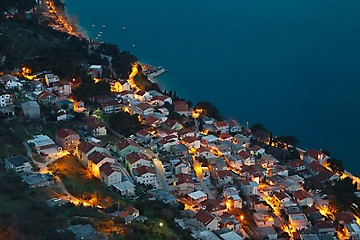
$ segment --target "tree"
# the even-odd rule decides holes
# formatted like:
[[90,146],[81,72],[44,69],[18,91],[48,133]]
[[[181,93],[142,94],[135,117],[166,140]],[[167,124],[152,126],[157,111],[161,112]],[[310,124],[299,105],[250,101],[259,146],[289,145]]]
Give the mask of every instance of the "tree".
[[334,158],[330,158],[327,160],[327,164],[328,163],[331,170],[336,173],[341,174],[343,173],[345,169],[343,165],[342,161]]
[[198,102],[195,108],[196,109],[201,109],[204,115],[214,118],[218,120],[222,120],[222,118],[218,109],[211,103],[207,101],[203,102]]

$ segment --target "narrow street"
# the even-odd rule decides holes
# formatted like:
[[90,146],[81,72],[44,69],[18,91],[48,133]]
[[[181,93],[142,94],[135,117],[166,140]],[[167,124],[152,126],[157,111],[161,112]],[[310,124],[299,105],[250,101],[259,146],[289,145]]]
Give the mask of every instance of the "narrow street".
[[162,163],[160,160],[154,158],[153,161],[154,165],[156,169],[158,181],[160,185],[164,190],[169,191],[169,188],[165,178],[165,174]]

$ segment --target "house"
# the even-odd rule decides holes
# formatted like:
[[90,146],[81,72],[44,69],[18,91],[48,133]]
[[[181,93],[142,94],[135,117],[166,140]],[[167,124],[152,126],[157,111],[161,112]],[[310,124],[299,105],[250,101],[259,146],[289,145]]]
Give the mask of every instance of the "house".
[[55,142],[65,150],[74,151],[75,151],[77,147],[80,143],[80,137],[78,133],[71,129],[63,128],[64,129],[59,129],[55,134]]
[[200,203],[206,200],[207,200],[207,196],[204,192],[200,191],[196,191],[188,194],[187,195],[191,201],[196,203]]
[[27,141],[34,150],[41,154],[57,153],[58,152],[58,148],[55,143],[51,138],[46,135],[37,135],[33,136],[33,139]]
[[[88,158],[88,170],[92,172],[95,177],[100,178],[100,167],[107,162],[112,163],[116,162],[115,161],[115,159],[113,157],[106,153],[95,151],[89,155]],[[108,178],[107,180],[109,180]]]
[[140,90],[138,91],[134,94],[134,99],[136,99],[140,101],[141,102],[149,101],[150,100],[150,96],[149,92],[144,91]]
[[166,95],[162,95],[158,96],[153,96],[151,99],[150,104],[161,107],[167,102],[167,103],[172,104],[172,98]]
[[237,154],[241,157],[243,164],[248,166],[256,164],[255,163],[255,159],[250,153],[245,150],[242,150]]
[[128,91],[132,88],[131,87],[128,81],[123,79],[119,80],[105,78],[103,81],[108,82],[110,86],[110,91],[114,93],[119,93],[124,91]]
[[154,109],[150,104],[146,103],[141,103],[135,106],[135,110],[134,113],[141,115],[147,116],[152,114],[154,110]]
[[51,74],[45,74],[45,79],[47,86],[53,85],[56,82],[60,81],[60,79],[57,75]]
[[218,138],[222,141],[231,141],[233,139],[232,135],[231,135],[228,133],[222,133],[220,134],[219,134]]
[[124,209],[124,211],[120,212],[118,216],[123,219],[125,220],[125,224],[127,224],[134,220],[135,219],[140,216],[139,210],[129,205],[129,206]]
[[178,192],[182,194],[186,194],[190,193],[194,191],[194,183],[192,179],[191,175],[186,174],[182,173],[175,175],[176,179],[177,179],[174,184],[176,187]]
[[[235,230],[239,231],[241,230],[241,226],[240,222],[236,219],[234,215],[228,212],[224,212],[221,216],[222,225],[224,228],[228,228],[230,230]],[[222,239],[227,239],[227,238],[222,237],[224,238]],[[230,238],[228,239],[233,239],[234,238]],[[223,234],[219,235],[222,236]]]
[[88,75],[89,75],[93,78],[100,78],[102,75],[102,66],[100,65],[91,65],[88,69]]
[[1,91],[0,89],[0,107],[4,107],[13,105],[13,97],[11,93],[5,91]]
[[171,129],[177,131],[181,130],[183,127],[178,121],[174,120],[167,119],[163,124],[164,128],[169,129]]
[[316,228],[319,235],[327,235],[334,236],[336,231],[336,229],[333,223],[334,222],[328,221],[317,221],[315,224],[315,228]]
[[115,184],[120,183],[122,179],[121,176],[121,172],[120,165],[116,163],[107,162],[103,164],[102,164],[100,168],[100,178],[103,183],[105,183],[106,186],[111,186]]
[[288,165],[287,163],[289,169],[295,171],[295,172],[300,171],[302,171],[306,169],[304,161],[299,159],[294,159],[296,160],[293,160],[289,162],[288,161]]
[[97,120],[98,119],[89,117],[84,119],[85,120],[84,125],[84,129],[88,131],[91,135],[95,137],[100,136],[105,136],[107,135],[107,131],[105,123]]
[[221,199],[216,198],[214,199],[208,199],[204,201],[201,203],[202,209],[215,215],[216,216],[221,216],[227,209],[224,203]]
[[253,195],[258,195],[258,183],[253,181],[246,180],[242,180],[240,183],[240,188],[244,195],[248,196]]
[[157,180],[156,172],[155,169],[145,165],[143,165],[134,169],[133,168],[132,175],[133,175],[136,182],[140,184],[149,185],[153,186],[151,187],[155,187],[158,185]]
[[338,212],[334,213],[334,221],[335,223],[343,225],[348,224],[356,223],[356,219],[353,214],[349,211],[345,211],[347,212]]
[[227,170],[227,166],[223,158],[217,157],[215,158],[209,158],[208,160],[208,164],[210,172],[215,173],[216,171],[223,170]]
[[229,186],[231,187],[226,187],[223,191],[223,195],[226,200],[227,200],[228,204],[227,209],[228,207],[228,210],[236,209],[240,209],[242,208],[242,204],[243,202],[240,196],[239,195],[238,190],[233,186]]
[[122,99],[123,101],[127,101],[133,99],[134,97],[134,93],[132,91],[128,90],[125,90],[121,92],[118,95],[118,97]]
[[215,123],[213,124],[216,129],[216,131],[220,132],[221,133],[228,133],[229,131],[229,126],[228,122],[224,121],[215,121],[217,122],[213,122]]
[[132,170],[133,170],[141,166],[145,166],[150,167],[151,165],[151,161],[148,156],[142,153],[134,152],[132,152],[126,156],[126,163],[129,169]]
[[187,102],[181,101],[178,101],[174,102],[174,112],[175,112],[183,116],[188,117],[189,117],[190,113],[190,112],[186,103]]
[[115,149],[120,158],[123,158],[129,154],[133,152],[136,152],[140,151],[140,145],[134,141],[132,140],[124,139],[120,139],[117,144]]
[[24,115],[26,117],[30,119],[39,119],[40,117],[40,107],[36,101],[27,101],[29,102],[25,102],[21,103],[21,108]]
[[134,196],[135,194],[135,185],[129,181],[124,181],[119,183],[113,184],[113,187],[119,195],[123,197],[130,196]]
[[304,156],[304,160],[306,164],[308,164],[314,161],[315,161],[321,164],[324,164],[329,157],[321,150],[312,149],[310,150],[305,152]]
[[216,171],[216,179],[217,179],[219,184],[221,185],[225,185],[232,184],[233,182],[233,172],[229,170],[218,170],[220,171]]
[[22,90],[23,88],[23,84],[18,80],[20,79],[16,77],[9,74],[3,75],[5,76],[0,77],[0,82],[4,84],[5,85],[5,89],[11,89]]
[[274,225],[274,219],[270,214],[258,212],[254,212],[256,213],[253,213],[253,219],[257,227],[269,227]]
[[51,92],[47,90],[44,90],[38,94],[37,97],[37,102],[41,104],[49,105],[50,104],[56,100],[56,96]]
[[54,83],[53,93],[54,91],[56,95],[61,96],[68,96],[72,93],[71,84],[69,82],[63,81],[59,81],[57,82]]
[[275,192],[273,195],[275,204],[278,206],[286,207],[287,206],[291,206],[295,204],[292,204],[292,200],[290,196],[284,192]]
[[40,81],[36,80],[33,80],[29,82],[29,85],[30,91],[39,92],[43,91],[44,87],[42,83]]
[[234,119],[231,119],[227,121],[229,126],[229,132],[232,133],[240,132],[241,131],[241,127],[239,123]]
[[274,227],[270,226],[271,227],[262,227],[254,228],[254,231],[257,237],[256,239],[263,239],[276,240],[278,239],[278,235]]
[[188,155],[189,153],[189,149],[183,144],[179,144],[171,146],[170,147],[170,152],[173,156],[174,157],[183,157]]
[[289,214],[289,220],[290,224],[298,230],[300,230],[304,229],[308,226],[309,222],[306,216],[302,213],[297,213],[299,214]]
[[27,172],[31,172],[32,170],[32,168],[28,159],[21,155],[17,155],[19,156],[16,156],[8,158],[5,159],[5,167],[7,171],[13,171],[17,173]]
[[85,141],[83,141],[77,146],[76,151],[76,155],[77,157],[84,166],[88,166],[88,156],[95,151],[102,152],[104,149],[99,145]]
[[189,163],[184,160],[180,159],[180,160],[174,163],[173,166],[174,173],[177,174],[183,173],[184,174],[189,174],[191,172],[191,168],[189,164]]
[[108,101],[107,101],[100,103],[101,107],[105,114],[107,114],[116,113],[121,111],[121,105],[118,101],[114,100],[110,100]]
[[314,204],[313,199],[309,193],[307,191],[303,190],[298,190],[293,193],[294,200],[299,204],[297,205],[310,207]]
[[149,131],[145,129],[143,129],[139,130],[136,134],[137,138],[138,136],[139,141],[144,143],[150,141],[152,137],[152,136],[149,132]]
[[206,227],[206,229],[210,230],[211,231],[218,230],[219,228],[219,226],[220,218],[217,218],[213,216],[209,213],[205,211],[199,211],[199,212],[195,214],[194,219],[195,219]]
[[186,137],[182,139],[182,143],[189,149],[195,148],[193,149],[199,149],[200,147],[200,140],[195,137]]
[[242,165],[243,167],[243,162],[241,157],[237,154],[230,154],[232,155],[227,155],[226,154],[225,159],[227,163],[230,167],[235,169],[237,170],[241,169]]
[[265,149],[258,146],[258,145],[254,145],[249,149],[251,149],[250,152],[252,155],[256,156],[260,154],[261,154],[261,155],[265,153]]
[[323,183],[327,181],[337,181],[339,180],[339,176],[333,172],[329,170],[316,161],[312,161],[307,167],[308,172],[315,176],[320,183]]

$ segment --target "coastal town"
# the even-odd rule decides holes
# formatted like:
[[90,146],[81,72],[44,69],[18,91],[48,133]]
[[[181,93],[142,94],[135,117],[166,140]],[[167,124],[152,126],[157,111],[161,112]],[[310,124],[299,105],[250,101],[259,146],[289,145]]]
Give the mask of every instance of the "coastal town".
[[[360,196],[359,179],[340,167],[325,149],[299,149],[294,141],[274,136],[259,124],[250,127],[246,120],[241,124],[235,119],[225,119],[214,113],[217,109],[209,103],[194,104],[179,97],[174,92],[157,89],[144,89],[135,78],[140,72],[149,79],[166,71],[161,67],[154,67],[134,62],[127,77],[102,77],[109,66],[90,63],[85,65],[87,75],[95,86],[108,85],[111,92],[95,95],[81,101],[76,92],[79,85],[77,79],[64,79],[48,68],[36,73],[29,67],[24,65],[13,72],[0,72],[0,110],[2,117],[1,127],[10,135],[2,135],[0,176],[18,176],[25,187],[23,191],[34,190],[47,209],[58,208],[63,212],[71,208],[88,209],[95,212],[90,216],[82,216],[58,228],[59,233],[70,232],[75,239],[126,239],[126,232],[130,226],[138,226],[132,233],[141,232],[138,224],[145,226],[152,231],[145,239],[189,239],[219,240],[264,239],[299,239],[304,240],[329,239],[360,239],[360,216],[357,203]],[[36,8],[46,9],[44,16],[49,15],[61,24],[49,25],[58,30],[79,37],[63,15],[59,15],[52,1],[38,1]],[[339,204],[341,186],[350,186],[355,201],[344,204]],[[15,17],[18,12],[14,8],[2,13],[7,20]],[[102,43],[91,41],[87,51],[95,51]],[[20,144],[6,139],[17,137],[22,140]],[[1,219],[10,213],[0,208]],[[96,216],[100,216],[102,224],[91,224],[97,221]],[[160,234],[153,238],[150,234]]]

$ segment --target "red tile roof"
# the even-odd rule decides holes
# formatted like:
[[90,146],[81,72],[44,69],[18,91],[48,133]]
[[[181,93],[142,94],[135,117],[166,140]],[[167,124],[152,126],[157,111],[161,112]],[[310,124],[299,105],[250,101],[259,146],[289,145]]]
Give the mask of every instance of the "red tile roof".
[[219,136],[219,138],[224,140],[225,139],[232,138],[232,136],[230,134],[226,133],[221,133]]
[[198,220],[198,221],[202,223],[206,226],[215,218],[212,215],[207,212],[204,211],[200,211],[196,214],[195,214],[194,218]]
[[153,107],[150,105],[146,103],[141,103],[136,106],[136,107],[142,111],[144,111],[148,109],[152,109]]
[[180,185],[184,183],[194,184],[193,183],[193,181],[191,175],[189,175],[181,173],[182,174],[177,174],[175,175],[177,179],[177,181],[176,185]]
[[288,198],[288,196],[283,192],[275,192],[274,195],[277,199],[281,201],[282,200],[286,198]]
[[108,158],[114,159],[111,156],[105,153],[97,152],[99,151],[95,151],[88,156],[88,160],[94,163],[95,164],[96,164],[100,163],[103,159]]
[[356,219],[353,214],[349,211],[345,212],[337,212],[334,214],[335,220],[339,222],[350,223],[354,221],[356,221]]
[[188,107],[186,103],[187,102],[181,101],[178,101],[174,102],[174,111],[177,112],[184,112],[188,111]]
[[228,123],[225,121],[216,121],[215,123],[214,121],[214,126],[217,128],[224,127],[228,126]]
[[301,190],[299,190],[295,192],[294,191],[293,195],[295,199],[300,200],[300,201],[305,199],[307,198],[311,198],[311,196],[307,191]]
[[246,159],[252,156],[244,150],[243,150],[239,152],[238,155],[245,160]]
[[125,139],[120,139],[117,144],[118,149],[121,150],[122,150],[129,146],[133,146],[139,148],[140,148],[140,145],[135,142],[136,141]]
[[144,137],[148,135],[149,134],[148,130],[144,129],[142,129],[138,131],[137,134],[137,135],[144,136]]
[[233,176],[233,172],[229,170],[218,170],[216,173],[216,174],[218,177],[218,178],[222,179],[226,177],[231,177]]
[[305,166],[304,161],[299,159],[297,159],[290,161],[288,164],[288,166],[292,169],[297,169],[295,168],[300,167]]
[[84,141],[82,142],[78,145],[78,150],[84,153],[87,153],[95,147],[98,146],[100,147],[100,145],[97,145]]
[[138,161],[138,160],[142,159],[147,161],[151,161],[150,160],[145,154],[141,153],[134,152],[129,154],[126,157],[127,161],[128,160],[131,165]]
[[137,168],[136,167],[135,171],[137,174],[141,176],[148,173],[152,174],[156,174],[155,168],[154,170],[153,168],[146,166],[141,166]]
[[62,128],[64,129],[59,129],[56,133],[56,134],[58,137],[63,139],[71,135],[77,135],[79,138],[79,134],[73,130],[72,129]]
[[134,214],[134,213],[139,211],[139,210],[129,205],[128,206],[125,210],[126,211],[130,213],[131,215]]
[[186,137],[182,139],[182,141],[190,144],[191,143],[196,142],[194,141],[199,140],[195,137]]
[[106,176],[110,176],[112,173],[117,172],[121,172],[120,169],[120,165],[116,163],[113,163],[107,162],[102,165],[101,164],[100,171],[100,172],[104,173]]

